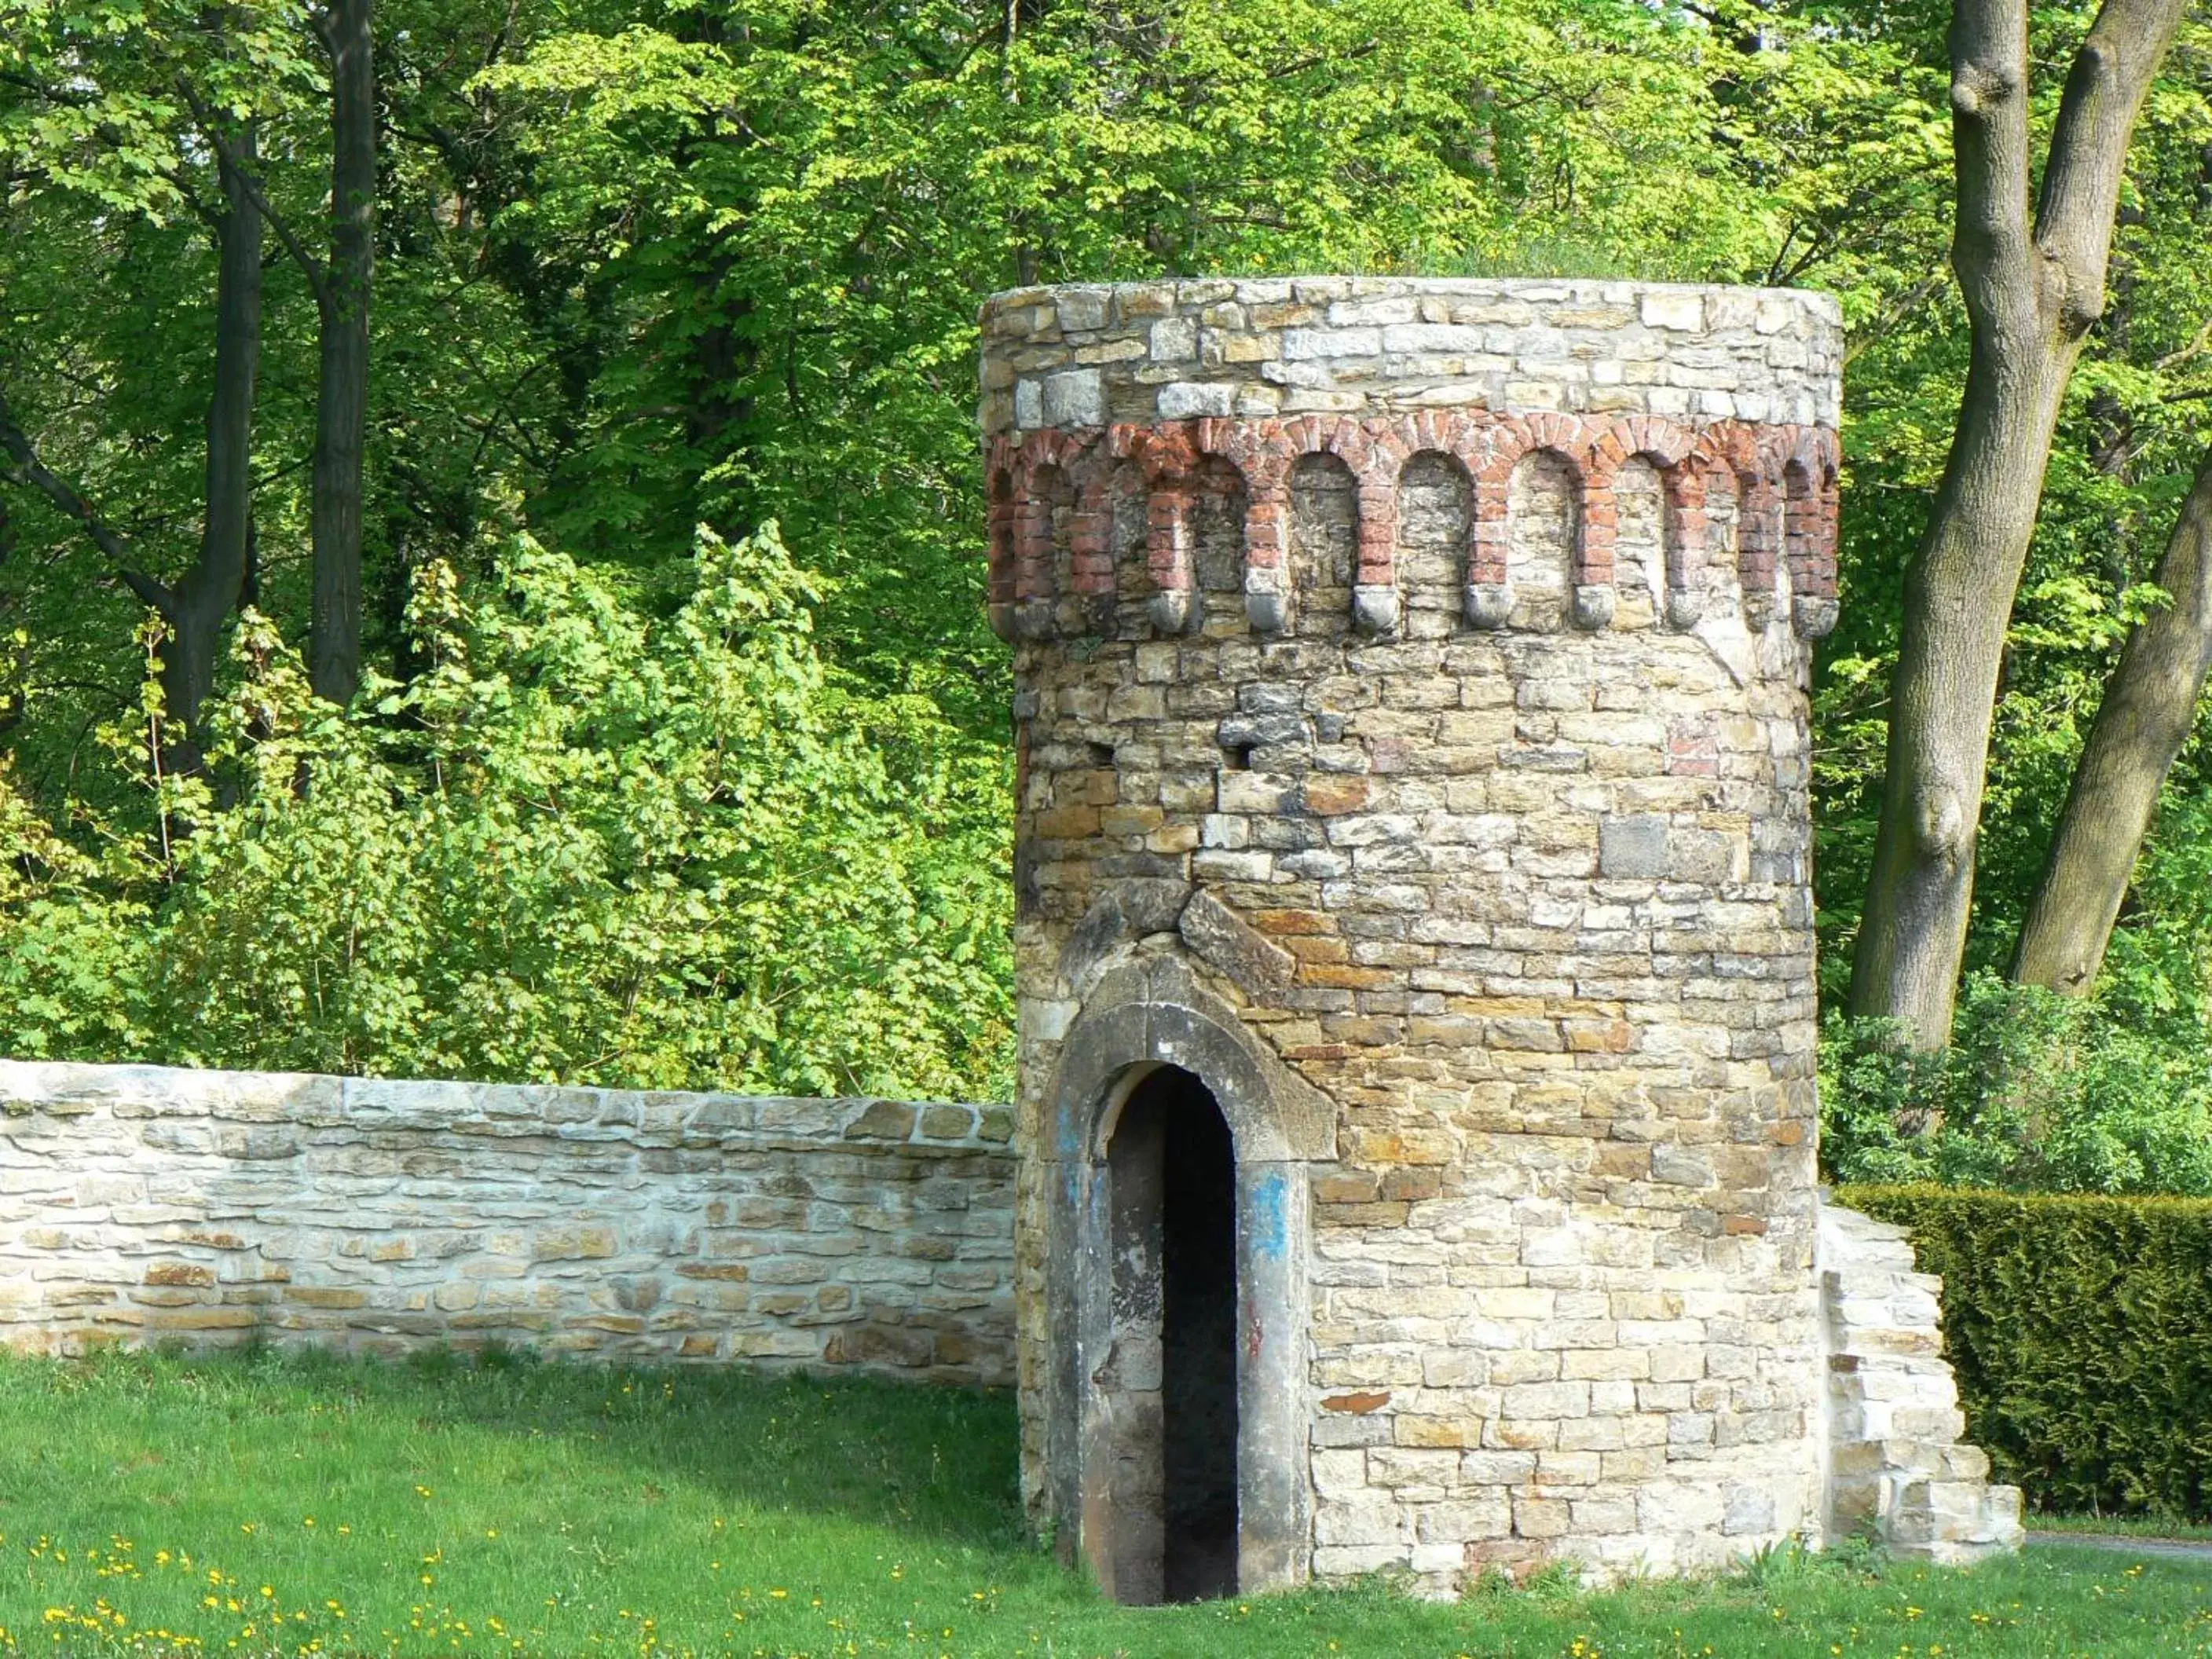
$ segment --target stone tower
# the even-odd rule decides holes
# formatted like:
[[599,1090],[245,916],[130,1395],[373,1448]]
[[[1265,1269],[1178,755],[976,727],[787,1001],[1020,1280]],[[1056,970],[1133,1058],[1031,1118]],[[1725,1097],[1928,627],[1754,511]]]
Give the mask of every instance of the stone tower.
[[[1996,1533],[1924,1318],[1921,1419],[1834,1394],[1838,1320],[1815,1279],[1814,1030],[1806,691],[1809,641],[1833,623],[1839,314],[1820,294],[1587,283],[1329,279],[1164,283],[1018,290],[984,307],[982,378],[993,624],[1015,645],[1018,746],[1018,1360],[1025,1496],[1122,1601],[1176,1599],[1391,1568],[1448,1590],[1470,1571],[1571,1559],[1595,1571],[1678,1570],[1918,1504],[1929,1534]],[[1852,1498],[1827,1498],[1835,1441],[1854,1439]]]

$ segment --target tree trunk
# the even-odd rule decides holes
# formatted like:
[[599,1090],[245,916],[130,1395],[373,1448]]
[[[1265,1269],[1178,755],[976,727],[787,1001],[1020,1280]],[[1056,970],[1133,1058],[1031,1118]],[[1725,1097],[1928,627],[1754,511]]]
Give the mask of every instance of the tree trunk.
[[225,204],[219,225],[215,380],[208,413],[204,527],[198,561],[176,586],[173,603],[165,610],[173,636],[164,653],[163,685],[167,709],[187,730],[185,763],[196,763],[222,625],[240,601],[247,576],[252,514],[251,434],[261,341],[263,221],[252,198],[249,170],[256,157],[256,136],[249,125],[217,152]]
[[2131,629],[2085,744],[2038,889],[2026,918],[2013,969],[2014,979],[2078,996],[2092,989],[2166,774],[2190,734],[2212,660],[2212,453],[2203,459],[2154,576],[2172,601]]
[[1923,542],[1906,577],[1905,623],[1893,684],[1882,810],[1850,983],[1850,1012],[1898,1021],[1915,1047],[1942,1047],[1948,1040],[1971,907],[1978,818],[2005,629],[2031,539],[2061,402],[2086,335],[2101,313],[2111,237],[2127,146],[2149,82],[2178,26],[2185,0],[2107,0],[2074,62],[2052,136],[2039,199],[2030,221],[2027,0],[1956,0],[1950,37],[1958,215],[1952,257],[1971,322],[1972,350],[1958,424]]
[[1893,688],[1882,817],[1853,966],[1850,1012],[1902,1021],[1915,1047],[1941,1047],[1947,1042],[1971,908],[1974,854],[1996,687],[2011,604],[2024,566],[2067,374],[2076,353],[2030,346],[2006,363],[1977,340],[1950,460],[1933,508],[1929,533],[1905,580],[1904,628]]
[[349,702],[358,686],[361,665],[362,524],[375,177],[375,122],[371,0],[333,0],[319,23],[331,59],[333,138],[331,254],[320,293],[320,367],[311,498],[312,596],[309,666],[311,684],[319,696],[339,703]]

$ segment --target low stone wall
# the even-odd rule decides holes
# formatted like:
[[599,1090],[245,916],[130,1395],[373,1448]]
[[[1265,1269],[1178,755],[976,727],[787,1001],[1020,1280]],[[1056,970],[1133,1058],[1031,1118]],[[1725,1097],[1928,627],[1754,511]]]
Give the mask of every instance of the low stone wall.
[[741,1360],[788,1367],[861,1370],[943,1382],[1001,1384],[1012,1379],[1011,1111],[1002,1107],[700,1095],[0,1061],[0,1345],[58,1354],[179,1338],[198,1346],[258,1339],[387,1353],[438,1343],[514,1345],[625,1361]]
[[2021,1490],[1989,1482],[1990,1460],[1981,1449],[1961,1440],[1966,1426],[1952,1366],[1942,1357],[1941,1278],[1919,1272],[1905,1229],[1824,1201],[1819,1216],[1816,1253],[1821,1289],[1826,1378],[1826,1537],[1832,1540],[1865,1532],[1899,1554],[1955,1566],[2021,1547]]

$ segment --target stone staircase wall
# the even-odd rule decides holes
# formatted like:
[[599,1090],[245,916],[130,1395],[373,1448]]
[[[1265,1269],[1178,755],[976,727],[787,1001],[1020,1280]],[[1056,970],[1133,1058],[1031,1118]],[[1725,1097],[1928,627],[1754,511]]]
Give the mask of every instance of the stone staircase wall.
[[1824,1202],[1816,1241],[1827,1375],[1827,1535],[1832,1539],[1865,1531],[1897,1554],[1955,1565],[2018,1547],[2022,1537],[2019,1488],[1990,1483],[1987,1454],[1960,1439],[1966,1428],[1952,1368],[1942,1356],[1940,1277],[1918,1272],[1905,1229]]

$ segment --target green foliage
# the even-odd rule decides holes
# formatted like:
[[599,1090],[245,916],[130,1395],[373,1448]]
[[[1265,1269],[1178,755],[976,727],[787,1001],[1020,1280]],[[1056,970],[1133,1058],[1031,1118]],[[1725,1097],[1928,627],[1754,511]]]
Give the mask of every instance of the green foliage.
[[[861,707],[899,793],[910,763],[942,783],[963,825],[1005,818],[1006,654],[983,627],[981,502],[972,423],[976,302],[1017,282],[1307,270],[1603,275],[1816,284],[1838,292],[1849,325],[1842,624],[1817,665],[1814,791],[1825,989],[1841,990],[1866,872],[1902,583],[1956,408],[1966,336],[1948,274],[1949,125],[1943,5],[1466,0],[379,0],[380,162],[365,583],[368,653],[390,684],[337,726],[293,708],[283,744],[334,744],[324,797],[368,810],[389,768],[410,813],[434,719],[412,597],[441,564],[473,595],[498,590],[491,552],[526,538],[603,587],[606,638],[652,635],[679,602],[700,523],[731,536],[774,519],[816,585],[823,695]],[[145,917],[173,915],[145,768],[139,608],[100,552],[35,493],[0,479],[0,832],[21,852],[0,969],[25,1036],[58,1052],[246,1060],[278,1046],[257,1021],[317,1008],[302,1062],[599,1065],[704,1078],[705,1051],[753,1052],[792,996],[763,989],[721,1036],[699,1036],[693,1000],[643,993],[625,1030],[554,1009],[580,945],[362,873],[401,842],[306,800],[276,817],[243,726],[179,856],[179,876],[232,907],[192,923],[196,972],[276,976],[187,1027],[180,990],[155,1000]],[[321,246],[328,171],[325,66],[299,4],[211,9],[181,0],[0,1],[0,386],[46,460],[93,501],[151,576],[172,578],[191,557],[212,345],[211,152],[186,88],[222,122],[258,126],[267,198],[308,247]],[[2108,315],[2069,402],[2002,687],[1969,959],[2001,968],[2098,695],[2195,457],[2212,436],[2207,24],[2188,24],[2131,153]],[[2212,850],[2202,744],[2184,757],[2111,953],[2096,1021],[2060,1045],[2108,1066],[2109,1087],[2196,1087],[2186,1060],[2212,1021],[2203,908]],[[271,239],[255,471],[257,661],[304,637],[316,317],[304,277]],[[485,828],[487,869],[537,904],[623,891],[606,957],[701,964],[689,913],[621,859],[658,829],[608,807],[590,832],[613,852],[524,866],[547,825]],[[920,886],[963,915],[1004,876],[1000,836],[933,835]],[[291,887],[359,880],[380,989],[329,986],[340,903]],[[900,880],[857,890],[836,934],[887,940],[914,927]],[[2064,63],[2089,9],[2033,6],[2034,61]],[[2166,1180],[2133,1129],[2084,1184]],[[529,1036],[430,1036],[461,1008]],[[943,1018],[988,1030],[966,980]],[[2018,1157],[1942,1166],[2027,1180]],[[842,1047],[800,1072],[859,1076]],[[264,933],[319,943],[248,949],[257,904]],[[2034,119],[2048,125],[2057,88],[2040,78]],[[495,939],[533,962],[495,972]],[[216,823],[240,799],[256,829]]]
[[[1708,16],[1601,0],[383,0],[377,15],[382,111],[365,584],[369,654],[386,679],[343,720],[301,702],[284,651],[307,631],[304,488],[314,382],[314,306],[272,237],[256,444],[257,610],[235,688],[210,776],[154,790],[137,607],[94,545],[35,492],[0,482],[0,747],[24,890],[0,895],[0,1039],[21,1051],[220,1062],[921,1090],[1003,1088],[1006,951],[995,923],[1005,880],[1006,654],[984,628],[973,403],[976,302],[1017,281],[1241,271],[1586,268],[1699,279],[1881,272],[1926,217],[1893,200],[1936,140],[1919,106],[1898,118],[1893,85],[1927,76],[1885,39],[1796,22],[1730,0]],[[90,498],[152,576],[173,576],[197,542],[200,423],[211,368],[210,152],[187,86],[223,121],[256,123],[271,206],[317,248],[328,173],[325,67],[301,9],[0,1],[0,384],[46,460]],[[696,526],[732,532],[774,519],[817,583],[818,689],[642,677],[689,586]],[[788,769],[771,791],[718,796],[686,762],[639,758],[624,734],[720,723]],[[507,592],[557,572],[574,603],[556,619]],[[421,609],[442,567],[466,593],[466,625]],[[526,539],[550,562],[495,568],[488,551]],[[570,704],[514,664],[555,660]],[[774,699],[796,696],[817,714],[793,726]]]
[[702,532],[688,585],[658,620],[615,580],[521,541],[483,582],[459,586],[441,565],[422,572],[410,620],[425,666],[410,685],[378,684],[350,714],[317,702],[270,628],[249,617],[218,701],[206,776],[161,778],[136,726],[107,732],[111,765],[131,775],[149,804],[138,824],[95,823],[108,854],[100,866],[58,846],[0,896],[0,1051],[315,1070],[684,1087],[992,1097],[1006,1090],[1010,1029],[1000,758],[951,731],[925,702],[863,692],[823,665],[812,633],[811,591],[770,528],[734,544]]
[[1957,1376],[1972,1439],[1989,1451],[2000,1476],[2021,1485],[2038,1507],[2064,1511],[2147,1511],[2202,1521],[2212,1516],[2212,1204],[2199,1200],[2037,1195],[1889,1187],[1843,1189],[1842,1202],[1910,1228],[1920,1267],[1943,1276],[1945,1346]]
[[2009,983],[1985,973],[1969,975],[1960,1000],[1951,1048],[1937,1052],[1913,1051],[1886,1022],[1828,1018],[1821,1045],[1821,1164],[1831,1178],[1845,1182],[1918,1182],[2066,1192],[2212,1194],[2212,1075],[2204,1047],[2117,1016],[2108,1008]]

